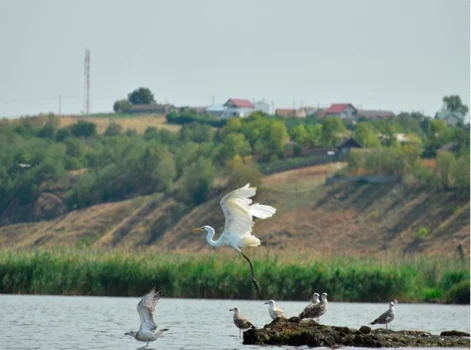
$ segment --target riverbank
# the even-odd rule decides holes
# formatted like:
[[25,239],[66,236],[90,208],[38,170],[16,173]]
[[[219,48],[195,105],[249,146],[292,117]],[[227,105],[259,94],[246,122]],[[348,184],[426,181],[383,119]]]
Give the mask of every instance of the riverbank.
[[322,325],[310,320],[301,321],[297,318],[287,319],[277,319],[259,329],[250,329],[244,332],[243,344],[258,345],[275,345],[280,346],[285,345],[298,346],[307,345],[311,347],[328,347],[333,349],[341,346],[360,347],[418,347],[422,348],[435,347],[450,347],[469,348],[470,344],[469,333],[454,331],[443,332],[439,335],[433,335],[429,332],[416,330],[412,331],[403,330],[399,331],[387,330],[382,328],[373,330],[367,326],[363,326],[359,329],[344,327]]
[[[0,293],[115,296],[141,296],[153,285],[162,288],[166,297],[248,299],[258,299],[251,281],[248,264],[229,249],[208,254],[186,253],[161,253],[153,251],[129,252],[118,250],[66,249],[0,250]],[[295,257],[264,256],[252,254],[256,276],[262,288],[265,298],[280,300],[307,300],[314,291],[328,291],[331,301],[386,302],[395,299],[401,302],[428,302],[469,303],[469,266],[463,261],[442,260],[426,256],[409,259],[370,257],[350,259],[333,257],[313,260],[306,256],[299,255]]]

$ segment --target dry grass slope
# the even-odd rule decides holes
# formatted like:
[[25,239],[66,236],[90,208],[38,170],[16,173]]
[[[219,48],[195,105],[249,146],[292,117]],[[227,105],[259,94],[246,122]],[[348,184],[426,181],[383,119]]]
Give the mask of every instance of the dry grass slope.
[[64,116],[60,117],[60,126],[65,127],[77,123],[77,121],[82,120],[95,123],[97,126],[97,132],[101,134],[105,131],[109,124],[113,122],[121,125],[123,131],[135,129],[138,133],[142,133],[149,127],[155,127],[159,129],[166,129],[173,132],[180,130],[180,125],[167,124],[165,117],[161,115],[150,115],[148,116],[140,116],[124,118],[115,118],[93,117],[86,117]]
[[[333,164],[293,170],[265,177],[254,200],[275,206],[278,210],[275,216],[267,220],[258,220],[253,231],[262,240],[262,247],[248,252],[252,254],[304,254],[308,256],[329,255],[402,254],[423,253],[455,257],[461,244],[469,257],[469,202],[459,202],[449,194],[430,193],[400,185],[372,185],[346,184],[324,185],[325,178],[344,164]],[[219,203],[220,196],[186,213],[182,213],[179,204],[171,200],[164,200],[159,194],[120,202],[98,205],[82,210],[72,212],[54,220],[0,227],[0,247],[63,246],[74,246],[82,244],[99,247],[133,249],[145,247],[163,251],[181,250],[199,252],[212,250],[206,243],[204,235],[191,233],[191,229],[206,224],[212,225],[218,233],[223,229],[224,219]]]

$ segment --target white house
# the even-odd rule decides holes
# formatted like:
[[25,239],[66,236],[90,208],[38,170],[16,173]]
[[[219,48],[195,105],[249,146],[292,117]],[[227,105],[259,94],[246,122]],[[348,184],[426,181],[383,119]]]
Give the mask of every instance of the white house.
[[464,115],[458,112],[449,111],[445,111],[437,112],[436,119],[444,120],[448,127],[449,126],[455,126],[459,123],[464,123]]
[[320,113],[320,117],[323,118],[330,116],[337,116],[343,119],[347,119],[351,120],[357,118],[357,109],[350,103],[343,103],[341,104],[333,104],[329,107],[325,109]]
[[220,104],[214,104],[205,109],[206,114],[212,115],[215,116],[222,116],[224,113],[225,109],[224,105]]
[[261,100],[254,103],[254,111],[259,111],[268,114],[270,114],[270,105],[264,101],[262,100]]
[[245,99],[235,99],[231,98],[233,99],[228,99],[224,105],[225,109],[222,117],[234,117],[232,116],[246,117],[250,115],[254,111],[255,107],[249,100]]

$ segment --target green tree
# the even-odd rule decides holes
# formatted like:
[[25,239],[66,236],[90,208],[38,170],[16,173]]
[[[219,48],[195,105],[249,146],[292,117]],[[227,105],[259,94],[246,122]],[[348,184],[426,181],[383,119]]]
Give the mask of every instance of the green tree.
[[342,121],[339,117],[329,117],[325,119],[323,124],[321,137],[321,141],[324,146],[331,147],[336,146],[345,131],[345,126]]
[[179,197],[183,200],[192,202],[196,204],[201,204],[207,199],[210,188],[211,189],[215,176],[215,169],[211,161],[208,159],[199,158],[185,169],[181,187],[178,193]]
[[243,158],[237,155],[228,165],[226,169],[227,174],[229,179],[229,188],[238,188],[248,183],[254,186],[258,187],[261,183],[262,175],[259,169],[256,164],[251,157],[247,157]]
[[220,145],[217,151],[216,157],[218,161],[222,164],[238,155],[243,156],[249,155],[251,152],[251,147],[248,141],[246,140],[244,135],[240,133],[233,132],[225,136],[222,140],[222,145]]
[[311,147],[313,146],[320,145],[322,133],[322,129],[323,127],[321,123],[314,125],[309,125],[305,128],[308,134],[307,143],[306,145]]
[[173,189],[174,181],[177,174],[176,167],[173,156],[166,148],[160,152],[158,161],[156,166],[152,173],[152,180],[156,185],[156,191],[168,193],[172,193]]
[[52,140],[54,140],[56,137],[56,129],[53,125],[52,123],[48,122],[39,130],[38,135],[38,137],[44,138],[48,138]]
[[107,127],[104,133],[105,136],[118,136],[121,132],[122,128],[120,124],[113,122],[111,122]]
[[[454,184],[454,179],[456,164],[456,160],[454,155],[450,152],[440,152],[437,157],[436,164],[438,173],[442,182],[443,186],[448,187],[452,187]],[[469,167],[466,171],[468,172]]]
[[71,136],[71,132],[69,128],[62,128],[58,130],[56,136],[56,141],[58,142],[62,142],[66,139]]
[[381,143],[377,135],[377,133],[370,123],[365,122],[361,122],[356,125],[353,135],[354,139],[367,148],[371,148],[380,147]]
[[293,141],[301,145],[305,145],[308,143],[309,139],[309,135],[306,127],[302,124],[300,124],[293,128],[291,137]]
[[449,95],[451,96],[446,96],[442,98],[443,104],[443,109],[445,110],[462,113],[462,114],[466,114],[468,111],[468,106],[467,106],[463,104],[460,96],[458,95]]
[[470,172],[467,170],[470,169],[470,159],[469,154],[462,156],[457,159],[455,169],[454,167],[453,175],[455,182],[458,197],[462,199],[469,198],[470,190]]
[[445,121],[436,119],[431,121],[430,126],[431,132],[439,137],[443,136],[447,130],[447,126],[445,122]]
[[130,102],[126,99],[120,99],[122,100],[117,100],[113,105],[113,110],[117,113],[126,113],[129,109],[131,105]]
[[141,87],[128,94],[128,101],[132,104],[152,104],[156,103],[154,97],[154,96],[150,89],[142,87]]
[[96,135],[97,131],[96,130],[96,124],[89,122],[81,120],[82,121],[79,121],[75,124],[71,125],[70,130],[72,135],[76,137],[82,137],[87,138]]
[[288,132],[286,126],[283,122],[279,121],[273,121],[270,126],[269,131],[268,146],[272,152],[272,154],[277,154],[281,155],[287,142],[289,137]]

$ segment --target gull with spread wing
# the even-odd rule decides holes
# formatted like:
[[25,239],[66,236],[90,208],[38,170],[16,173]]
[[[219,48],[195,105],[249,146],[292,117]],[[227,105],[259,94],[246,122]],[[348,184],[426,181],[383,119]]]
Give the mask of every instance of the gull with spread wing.
[[137,309],[140,319],[141,323],[140,328],[137,332],[133,331],[124,334],[133,337],[139,341],[147,342],[146,347],[148,346],[149,342],[153,341],[157,339],[161,336],[163,332],[167,331],[169,329],[157,329],[158,327],[154,320],[153,314],[157,303],[161,295],[161,291],[159,290],[156,292],[154,287],[150,292],[143,296],[138,304]]
[[224,231],[217,240],[213,240],[216,231],[210,226],[206,225],[192,230],[196,232],[206,231],[207,234],[206,239],[209,245],[216,247],[221,247],[226,246],[231,247],[245,258],[249,264],[254,285],[260,298],[263,298],[258,282],[255,278],[253,265],[250,259],[240,250],[245,247],[255,247],[260,245],[260,240],[252,234],[253,224],[254,226],[253,217],[264,219],[271,217],[277,210],[271,206],[265,205],[257,203],[253,204],[251,199],[256,193],[256,188],[247,184],[243,187],[235,190],[227,194],[221,199],[220,204],[225,217],[225,224]]

